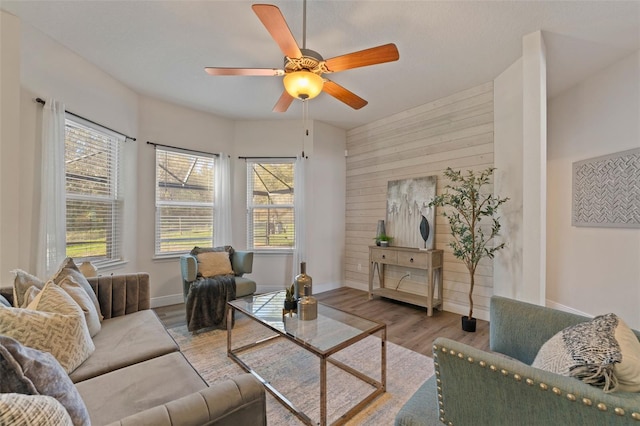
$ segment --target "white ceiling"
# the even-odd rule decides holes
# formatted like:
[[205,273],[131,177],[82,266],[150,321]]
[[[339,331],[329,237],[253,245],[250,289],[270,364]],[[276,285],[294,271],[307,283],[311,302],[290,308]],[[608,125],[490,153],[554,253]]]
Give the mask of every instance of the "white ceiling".
[[[349,1],[309,0],[307,7],[307,47],[317,51],[327,58],[391,42],[396,44],[400,53],[399,61],[332,74],[331,79],[369,101],[368,105],[356,112],[325,93],[309,102],[310,117],[348,130],[493,79],[521,56],[522,35],[538,30],[543,30],[547,51],[549,97],[554,96],[602,68],[640,48],[640,1],[391,1]],[[234,119],[296,119],[302,116],[301,102],[294,102],[286,114],[271,112],[282,91],[281,77],[211,77],[203,71],[204,66],[282,68],[283,55],[253,12],[249,1],[30,1],[1,1],[0,7],[17,16],[96,65],[137,92]],[[280,8],[300,46],[302,42],[302,0],[271,1]]]

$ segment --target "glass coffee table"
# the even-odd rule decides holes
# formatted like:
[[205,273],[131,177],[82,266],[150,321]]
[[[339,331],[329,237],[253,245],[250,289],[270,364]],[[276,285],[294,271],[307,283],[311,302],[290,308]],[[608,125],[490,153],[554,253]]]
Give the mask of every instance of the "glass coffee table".
[[[334,366],[363,383],[366,395],[331,424],[337,425],[345,423],[368,404],[386,391],[386,324],[370,320],[318,303],[318,319],[303,321],[298,319],[295,314],[285,314],[283,308],[285,292],[281,291],[246,297],[228,302],[227,335],[227,352],[229,357],[261,381],[269,392],[301,420],[306,424],[319,424],[323,426],[327,424],[327,392],[334,392],[327,388],[327,366]],[[285,390],[278,388],[277,380],[263,378],[261,373],[252,368],[251,363],[243,354],[250,352],[274,358],[286,358],[287,352],[280,352],[275,356],[266,349],[278,339],[286,339],[319,359],[319,421],[314,421],[291,402],[295,392],[315,392],[316,381],[305,381],[296,385],[294,392],[289,388],[289,397],[285,396]],[[380,361],[380,375],[375,378],[339,360],[339,352],[353,346],[367,338],[368,347],[375,348],[379,345],[379,355],[375,349],[364,357]],[[235,348],[234,320],[239,321],[244,315],[272,332],[268,337],[252,336],[247,342]]]

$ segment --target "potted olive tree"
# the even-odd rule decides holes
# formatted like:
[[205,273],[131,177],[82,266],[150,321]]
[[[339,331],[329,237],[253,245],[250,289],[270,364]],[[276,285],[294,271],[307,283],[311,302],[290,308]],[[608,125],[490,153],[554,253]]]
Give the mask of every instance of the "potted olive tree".
[[[462,328],[466,331],[476,331],[476,320],[473,316],[473,303],[474,277],[477,266],[481,259],[486,257],[493,258],[495,252],[503,248],[505,243],[493,246],[489,244],[499,233],[501,227],[500,218],[496,216],[497,208],[508,200],[483,191],[483,186],[488,184],[495,168],[490,167],[478,174],[468,170],[466,174],[447,168],[443,175],[451,181],[445,187],[445,192],[435,197],[429,206],[449,207],[441,213],[448,219],[451,230],[452,239],[449,244],[455,257],[463,261],[470,274],[469,305],[469,315],[462,317]],[[481,222],[487,218],[489,222]]]

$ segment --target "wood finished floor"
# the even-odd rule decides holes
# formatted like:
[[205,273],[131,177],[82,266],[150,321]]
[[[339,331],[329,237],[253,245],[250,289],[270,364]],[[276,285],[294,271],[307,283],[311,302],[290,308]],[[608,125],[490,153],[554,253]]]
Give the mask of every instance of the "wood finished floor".
[[[477,332],[471,333],[462,331],[460,315],[448,312],[435,311],[432,317],[426,316],[426,309],[419,307],[387,299],[378,298],[368,301],[367,292],[347,287],[337,289],[313,295],[321,302],[339,309],[344,310],[363,317],[386,323],[387,327],[387,340],[403,347],[425,355],[431,357],[432,353],[432,344],[436,337],[446,337],[483,350],[489,350],[489,322],[477,320]],[[167,328],[186,324],[184,304],[178,304],[154,309]]]

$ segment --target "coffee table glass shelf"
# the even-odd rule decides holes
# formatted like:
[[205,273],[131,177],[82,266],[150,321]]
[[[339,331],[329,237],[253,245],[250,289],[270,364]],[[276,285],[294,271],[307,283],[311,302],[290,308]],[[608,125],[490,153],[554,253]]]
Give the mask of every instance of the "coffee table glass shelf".
[[[323,426],[327,424],[328,414],[327,394],[333,395],[334,389],[327,389],[332,383],[327,381],[327,369],[336,367],[340,370],[339,374],[345,374],[364,386],[364,397],[332,421],[332,425],[344,424],[367,405],[386,391],[386,324],[370,320],[318,303],[318,315],[316,320],[299,320],[295,314],[284,313],[283,308],[285,292],[281,291],[245,297],[228,302],[227,335],[227,352],[229,357],[261,381],[269,392],[303,422],[310,425],[318,424]],[[294,343],[291,347],[316,356],[319,362],[319,391],[315,386],[317,382],[301,378],[294,388],[287,386],[288,396],[284,396],[285,390],[279,390],[278,378],[263,378],[260,371],[251,367],[250,357],[243,356],[251,352],[274,357],[267,348],[278,341],[287,344]],[[233,319],[237,321],[242,320],[243,315],[260,324],[269,337],[258,337],[254,335],[249,342],[236,343],[240,338],[234,334]],[[364,372],[359,366],[345,360],[343,355],[359,345],[365,345],[372,351],[359,358],[366,358],[368,363],[380,361],[380,373]],[[319,392],[319,416],[315,416],[315,421],[292,402],[298,393]],[[279,353],[276,358],[286,357],[289,352]],[[296,371],[292,371],[293,379],[297,380]],[[331,412],[330,416],[335,417],[337,413]]]

